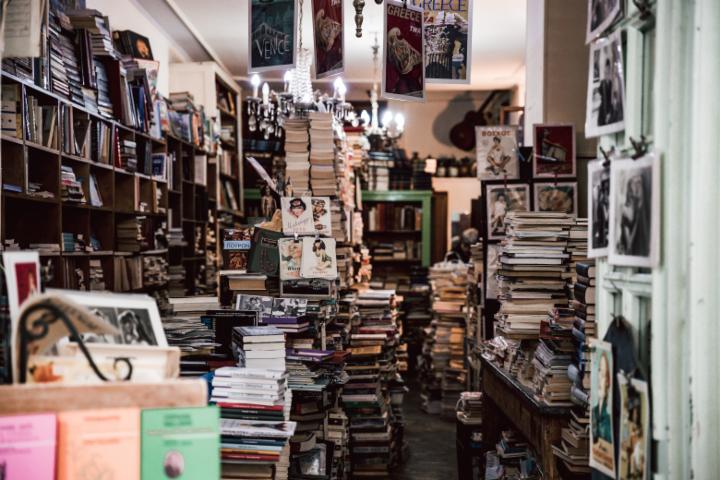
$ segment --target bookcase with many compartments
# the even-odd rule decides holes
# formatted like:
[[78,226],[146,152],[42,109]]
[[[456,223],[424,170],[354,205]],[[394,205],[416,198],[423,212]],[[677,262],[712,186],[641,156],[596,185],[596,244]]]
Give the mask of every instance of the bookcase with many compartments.
[[[230,224],[240,217],[242,192],[239,167],[221,160],[229,146],[239,142],[239,130],[236,126],[225,133],[225,139],[210,142],[204,148],[168,133],[160,139],[88,110],[30,82],[2,72],[3,106],[4,122],[14,119],[11,125],[4,124],[0,142],[2,157],[2,240],[4,249],[39,250],[49,286],[90,290],[139,291],[151,292],[168,288],[171,296],[192,295],[214,290],[216,282],[219,217]],[[231,102],[238,97],[233,90],[219,92]]]

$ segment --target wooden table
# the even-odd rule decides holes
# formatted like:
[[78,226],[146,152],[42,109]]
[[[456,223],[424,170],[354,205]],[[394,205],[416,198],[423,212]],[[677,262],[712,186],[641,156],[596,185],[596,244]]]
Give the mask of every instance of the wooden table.
[[535,450],[539,457],[538,462],[544,473],[546,479],[561,479],[552,449],[552,444],[559,444],[562,428],[567,426],[571,415],[569,407],[561,407],[549,406],[535,399],[531,390],[513,378],[505,371],[486,359],[482,359],[481,389],[484,393],[483,402],[483,440],[489,444],[499,439],[501,431],[510,427],[520,432]]

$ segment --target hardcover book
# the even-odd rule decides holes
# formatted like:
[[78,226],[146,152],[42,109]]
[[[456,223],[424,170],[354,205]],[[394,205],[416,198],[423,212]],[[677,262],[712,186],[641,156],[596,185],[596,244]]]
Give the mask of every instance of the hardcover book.
[[35,415],[23,415],[0,417],[0,478],[11,480],[16,479],[55,480],[56,418],[55,414],[37,414]]
[[140,411],[136,408],[118,408],[116,409],[106,409],[60,412],[58,418],[57,480],[75,480],[83,478],[114,478],[126,480],[140,480]]
[[211,479],[220,477],[220,464],[219,409],[213,405],[207,407],[160,409],[147,409],[142,412],[142,425],[141,470],[143,479],[173,479],[177,478],[196,479],[204,478]]
[[223,246],[222,250],[223,264],[223,270],[247,271],[248,265],[248,257],[252,244],[251,240],[252,236],[252,227],[247,226],[235,229],[225,229],[223,232]]
[[278,240],[282,237],[282,233],[266,229],[256,228],[253,238],[253,244],[249,256],[249,262],[248,271],[254,273],[260,273],[272,277],[278,277],[279,265]]

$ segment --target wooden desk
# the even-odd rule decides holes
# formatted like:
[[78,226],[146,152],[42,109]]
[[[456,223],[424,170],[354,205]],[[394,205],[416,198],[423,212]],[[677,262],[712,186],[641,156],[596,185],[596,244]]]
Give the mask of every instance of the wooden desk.
[[483,402],[483,438],[489,445],[499,440],[501,431],[510,426],[521,433],[534,449],[540,458],[536,459],[544,472],[544,478],[553,480],[561,478],[555,458],[552,452],[552,444],[559,444],[562,428],[567,426],[571,415],[569,407],[553,407],[537,401],[530,389],[521,384],[502,369],[490,362],[482,358],[481,389],[484,393]]

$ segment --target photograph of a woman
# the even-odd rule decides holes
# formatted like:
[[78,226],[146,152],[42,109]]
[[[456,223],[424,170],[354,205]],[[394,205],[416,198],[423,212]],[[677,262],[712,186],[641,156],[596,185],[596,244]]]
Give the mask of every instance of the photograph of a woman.
[[613,400],[613,366],[612,345],[606,342],[596,340],[592,342],[591,359],[591,395],[592,403],[591,408],[590,443],[590,466],[606,474],[614,477],[615,465],[612,406]]

